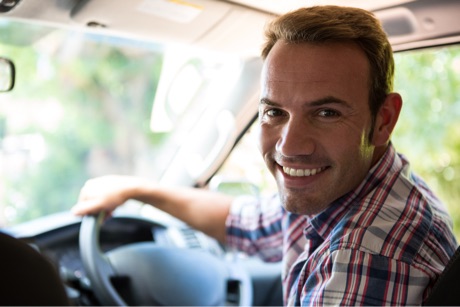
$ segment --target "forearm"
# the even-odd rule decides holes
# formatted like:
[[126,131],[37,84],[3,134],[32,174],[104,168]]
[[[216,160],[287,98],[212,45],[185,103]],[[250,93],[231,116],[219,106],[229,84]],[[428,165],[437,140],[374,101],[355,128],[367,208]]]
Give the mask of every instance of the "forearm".
[[81,190],[78,202],[72,210],[75,214],[80,215],[92,214],[102,211],[111,212],[131,198],[154,206],[161,210],[166,212],[195,228],[223,242],[225,241],[225,221],[228,214],[232,198],[221,194],[210,192],[206,190],[190,188],[178,188],[163,187],[154,182],[136,177],[111,175],[95,178],[87,181]]
[[191,188],[178,188],[160,187],[152,184],[150,185],[144,185],[135,191],[131,198],[151,205],[183,221],[192,227],[205,233],[215,238],[224,244],[225,241],[225,223],[229,210],[233,198],[219,193],[214,193],[206,190]]

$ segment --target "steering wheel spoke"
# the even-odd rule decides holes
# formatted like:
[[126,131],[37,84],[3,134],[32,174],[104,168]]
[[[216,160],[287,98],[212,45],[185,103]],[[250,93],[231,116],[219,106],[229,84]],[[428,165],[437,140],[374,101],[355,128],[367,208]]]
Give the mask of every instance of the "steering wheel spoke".
[[[105,219],[104,213],[96,215],[90,215],[83,217],[80,230],[80,251],[84,268],[91,284],[94,294],[102,305],[122,306],[127,305],[127,301],[133,305],[218,306],[225,305],[229,302],[235,303],[235,294],[239,305],[250,305],[252,300],[252,289],[251,282],[245,271],[238,270],[234,261],[230,262],[204,249],[181,248],[174,246],[164,246],[155,242],[138,242],[120,246],[105,253],[101,251],[99,240],[100,229]],[[119,279],[124,280],[122,293],[126,296],[121,296],[112,282]],[[234,282],[238,287],[237,291],[229,292],[229,282]]]

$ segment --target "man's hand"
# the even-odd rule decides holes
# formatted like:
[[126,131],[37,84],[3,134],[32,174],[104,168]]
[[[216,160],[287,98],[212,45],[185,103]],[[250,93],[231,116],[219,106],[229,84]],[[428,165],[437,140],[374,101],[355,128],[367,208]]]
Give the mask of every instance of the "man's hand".
[[146,181],[137,177],[113,175],[109,175],[88,180],[81,189],[77,204],[72,208],[72,212],[77,215],[83,215],[97,213],[104,210],[107,214],[111,214],[116,208],[124,203],[131,198],[135,198],[141,187],[147,185]]
[[129,176],[109,175],[88,180],[82,188],[80,194],[77,204],[72,208],[72,212],[77,215],[84,215],[97,213],[103,211],[110,214],[118,207],[130,199],[133,199],[153,206],[183,221],[192,227],[205,233],[213,237],[222,242],[225,242],[226,231],[225,227],[225,223],[233,198],[229,196],[218,193],[213,193],[203,189],[180,187],[169,187],[161,186],[154,182],[139,177]]

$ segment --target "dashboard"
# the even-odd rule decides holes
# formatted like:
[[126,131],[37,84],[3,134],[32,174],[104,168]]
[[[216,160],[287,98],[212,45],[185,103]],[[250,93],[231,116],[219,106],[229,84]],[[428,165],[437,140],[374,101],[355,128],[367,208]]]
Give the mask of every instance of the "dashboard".
[[[75,306],[89,306],[100,305],[93,292],[90,281],[85,271],[80,253],[79,241],[81,218],[70,218],[65,215],[56,215],[50,220],[46,221],[39,227],[35,224],[32,231],[21,229],[11,229],[10,234],[34,247],[43,255],[50,260],[59,272],[64,283],[70,300]],[[201,250],[212,254],[221,259],[236,258],[215,240],[189,227],[181,222],[175,223],[160,221],[140,216],[127,215],[119,214],[105,221],[101,227],[99,239],[99,247],[105,253],[130,244],[145,242],[152,242],[163,247],[170,247]],[[253,301],[255,305],[282,305],[281,281],[280,276],[280,263],[272,264],[266,264],[257,259],[242,256],[238,261],[249,275],[253,291]]]
[[[69,296],[75,305],[98,305],[91,292],[91,285],[85,272],[80,254],[79,239],[80,219],[73,219],[69,222],[61,222],[67,218],[58,215],[54,218],[61,221],[59,227],[37,230],[33,235],[29,234],[25,235],[18,231],[11,231],[12,235],[32,246],[49,259],[59,272],[62,279],[67,288]],[[99,242],[100,248],[104,253],[129,244],[144,242],[153,242],[162,246],[205,250],[219,257],[223,257],[225,253],[223,248],[214,240],[207,236],[190,228],[184,224],[167,225],[157,221],[137,216],[121,215],[107,220],[101,227]]]

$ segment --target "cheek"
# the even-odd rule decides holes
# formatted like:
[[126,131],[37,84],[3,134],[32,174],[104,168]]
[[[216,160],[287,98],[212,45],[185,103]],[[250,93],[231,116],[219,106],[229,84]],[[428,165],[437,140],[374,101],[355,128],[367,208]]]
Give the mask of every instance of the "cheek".
[[347,181],[353,186],[362,180],[367,173],[371,166],[374,151],[374,147],[369,144],[368,135],[367,131],[362,131],[360,136],[357,135],[352,138],[337,140],[337,142],[341,142],[342,150],[336,152],[334,158],[340,165],[340,166],[345,173],[341,175],[348,177]]
[[372,130],[372,126],[371,119],[362,117],[360,118],[355,118],[338,126],[334,128],[335,132],[335,136],[336,142],[346,143],[350,146],[353,146],[361,148],[365,148],[370,146],[370,142],[369,135]]
[[368,134],[370,130],[366,129],[353,127],[353,130],[348,127],[341,127],[341,129],[335,129],[333,133],[325,135],[319,139],[321,146],[327,153],[330,157],[336,161],[341,161],[341,163],[351,163],[352,165],[361,164],[366,164],[372,159],[374,148],[369,142]]
[[257,143],[259,150],[264,157],[274,149],[276,144],[276,138],[273,132],[262,124],[257,126],[256,137],[257,135]]

